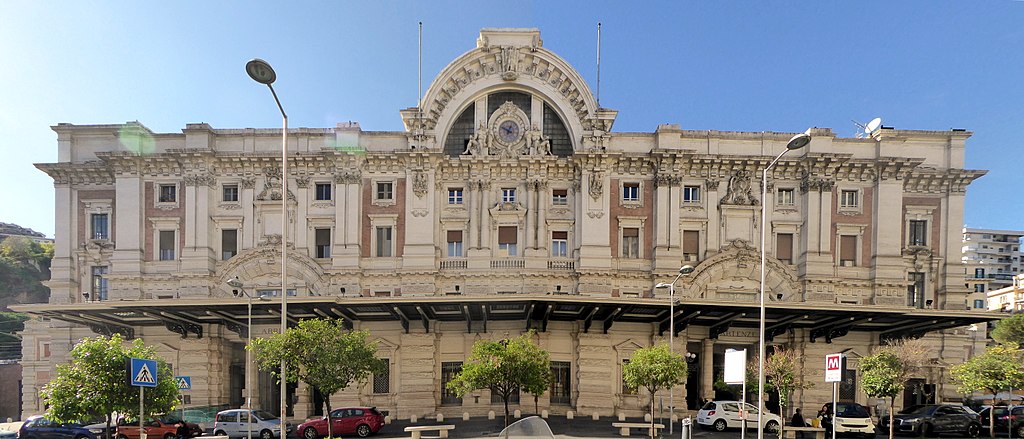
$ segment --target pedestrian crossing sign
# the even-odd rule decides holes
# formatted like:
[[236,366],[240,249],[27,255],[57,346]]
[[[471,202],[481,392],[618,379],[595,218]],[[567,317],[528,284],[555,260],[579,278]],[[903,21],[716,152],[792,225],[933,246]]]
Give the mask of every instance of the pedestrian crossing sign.
[[157,387],[157,362],[154,360],[131,358],[129,373],[130,383],[132,386],[153,387]]
[[174,376],[175,382],[179,391],[191,390],[192,387],[191,382],[191,376]]

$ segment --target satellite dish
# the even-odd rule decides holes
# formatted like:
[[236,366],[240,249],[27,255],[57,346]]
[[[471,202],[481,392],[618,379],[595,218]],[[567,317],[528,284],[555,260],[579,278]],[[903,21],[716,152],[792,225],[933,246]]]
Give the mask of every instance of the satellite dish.
[[882,121],[881,117],[876,117],[869,122],[864,128],[865,134],[871,134],[876,130],[880,128]]

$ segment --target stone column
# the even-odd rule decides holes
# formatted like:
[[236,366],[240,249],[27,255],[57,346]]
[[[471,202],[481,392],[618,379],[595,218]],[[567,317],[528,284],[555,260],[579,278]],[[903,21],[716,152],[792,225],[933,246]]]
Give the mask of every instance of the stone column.
[[713,370],[714,348],[715,340],[711,339],[704,339],[702,342],[702,353],[700,358],[701,364],[701,397],[707,399],[713,399],[715,395],[714,384]]
[[621,384],[617,378],[618,374],[615,353],[611,348],[609,336],[601,334],[580,333],[578,350],[579,356],[577,377],[579,393],[576,403],[579,416],[588,416],[596,412],[603,416],[609,416],[614,414],[615,407],[614,398],[610,397],[621,392],[616,388]]
[[250,176],[241,178],[239,189],[240,193],[239,195],[242,208],[242,221],[243,227],[239,230],[240,250],[253,248],[257,241],[256,235],[257,229],[254,218],[254,196],[255,178]]
[[395,419],[408,419],[412,414],[421,417],[435,413],[440,401],[440,378],[439,373],[440,367],[437,355],[436,335],[432,333],[401,334],[402,358],[401,363],[395,363],[398,368],[397,373],[398,392],[403,396],[398,401],[396,412],[390,415]]
[[[531,250],[536,248],[536,212],[538,196],[537,191],[537,181],[528,181],[526,184],[526,207],[527,211],[525,221],[525,243],[524,250]],[[525,251],[520,254],[526,255]]]
[[875,250],[872,258],[871,277],[878,280],[896,280],[901,281],[906,279],[906,271],[903,266],[902,253],[904,219],[903,212],[903,189],[902,180],[898,180],[894,177],[888,178],[883,176],[878,179],[875,191],[876,196],[874,207],[875,213],[872,217],[872,227],[875,232],[871,248]]
[[[117,175],[115,181],[116,205],[114,209],[113,223],[115,231],[115,249],[112,257],[110,273],[114,275],[124,275],[133,278],[137,278],[142,269],[144,254],[143,242],[149,230],[144,223],[144,206],[145,202],[143,184],[140,177],[134,174]],[[139,298],[141,284],[137,281],[116,281],[110,283],[109,297],[130,298]]]
[[718,253],[722,246],[720,238],[720,233],[721,221],[719,207],[719,194],[718,190],[719,184],[719,179],[712,178],[705,181],[706,195],[704,202],[706,206],[708,224],[706,228],[706,244],[700,248],[706,253],[698,256],[700,260],[704,260]]
[[182,271],[200,274],[205,274],[213,271],[215,262],[214,252],[210,242],[211,229],[210,210],[211,187],[216,184],[213,176],[209,174],[185,176],[185,196],[182,204],[185,211],[185,223],[182,231],[185,239],[185,244],[182,254]]
[[491,183],[488,181],[483,181],[480,183],[481,187],[481,205],[479,206],[480,222],[480,248],[487,249],[489,258],[491,247],[491,220],[489,210],[491,195]]
[[[73,302],[82,300],[81,291],[74,282],[75,277],[72,255],[72,243],[86,241],[77,235],[77,227],[72,226],[78,223],[78,211],[75,193],[67,183],[55,182],[55,217],[62,220],[55,221],[55,230],[54,253],[50,268],[51,274],[47,285],[50,289],[50,303],[62,303]],[[115,214],[108,217],[108,228],[112,227],[109,220],[113,217],[115,225],[117,223]],[[86,218],[86,233],[89,233],[89,218]],[[115,234],[111,239],[117,239]],[[83,265],[82,269],[89,269]]]

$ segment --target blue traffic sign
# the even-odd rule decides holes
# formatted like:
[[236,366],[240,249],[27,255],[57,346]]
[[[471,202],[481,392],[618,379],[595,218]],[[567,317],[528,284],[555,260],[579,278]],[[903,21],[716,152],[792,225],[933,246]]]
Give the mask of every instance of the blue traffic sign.
[[157,387],[157,362],[154,360],[131,358],[129,377],[131,386],[152,387]]
[[175,376],[174,379],[178,389],[181,391],[192,390],[191,377],[189,376]]

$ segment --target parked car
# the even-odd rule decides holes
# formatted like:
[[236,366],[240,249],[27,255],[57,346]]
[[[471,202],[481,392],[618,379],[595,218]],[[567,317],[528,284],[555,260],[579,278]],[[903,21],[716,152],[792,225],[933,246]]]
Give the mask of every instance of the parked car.
[[[251,422],[247,425],[246,419],[247,409],[234,409],[218,412],[216,416],[213,429],[214,435],[235,438],[247,437],[250,431],[253,437],[258,437],[262,439],[272,439],[280,437],[280,419],[273,414],[260,410],[252,410]],[[290,434],[293,429],[290,423],[285,423],[286,435]]]
[[[176,423],[166,423],[162,419],[155,417],[151,417],[143,423],[143,431],[146,433],[147,439],[175,439],[177,436],[177,427]],[[118,421],[117,428],[117,439],[140,439],[139,428],[139,424],[138,419],[122,418]]]
[[836,436],[847,436],[860,437],[868,439],[874,438],[876,434],[874,425],[869,412],[867,408],[859,404],[851,403],[836,403],[837,414],[836,421]]
[[[374,407],[350,407],[333,410],[330,414],[331,432],[336,436],[342,436],[354,434],[360,437],[365,437],[377,433],[384,424],[384,415]],[[317,439],[328,435],[328,427],[326,418],[307,421],[299,425],[296,431],[299,437],[305,439]]]
[[[197,423],[185,421],[186,425],[187,425],[190,437],[195,437],[202,436],[204,432],[203,428]],[[156,416],[162,423],[169,424],[176,424],[181,421],[181,417],[177,414],[172,413]]]
[[[717,431],[724,431],[729,428],[741,428],[740,406],[744,404],[747,422],[747,428],[756,428],[758,410],[756,406],[738,401],[709,401],[698,411],[697,422],[701,427],[712,428]],[[781,417],[771,413],[765,413],[762,417],[763,428],[767,432],[777,432],[781,423]]]
[[[945,404],[932,404],[928,405],[914,405],[906,408],[894,415],[893,423],[895,432],[926,436],[944,433],[957,433],[972,437],[977,437],[981,430],[980,416],[969,408],[961,405]],[[886,431],[889,427],[889,417],[883,417],[880,422],[880,427]]]
[[[1005,406],[995,406],[995,429],[998,433],[1007,431],[1007,426],[1012,425],[1013,436],[1019,438],[1024,438],[1024,406],[1019,406],[1013,407],[1011,415],[1009,408]],[[993,409],[991,406],[985,406],[979,413],[982,429],[987,430],[989,427],[989,417]]]
[[80,423],[61,423],[44,418],[43,416],[38,415],[29,417],[23,424],[18,433],[18,439],[97,439],[96,435],[87,429]]

